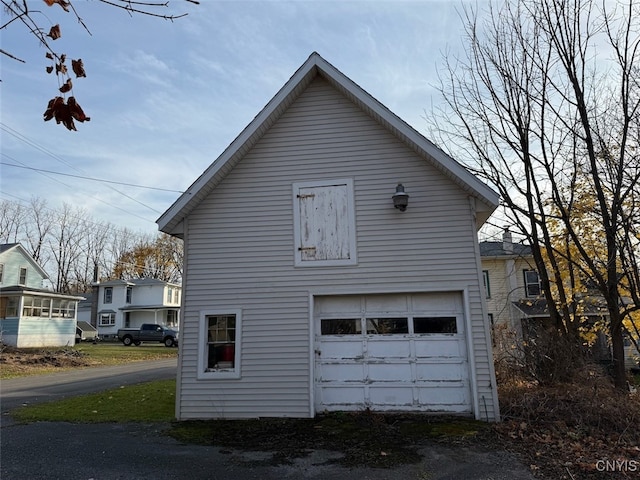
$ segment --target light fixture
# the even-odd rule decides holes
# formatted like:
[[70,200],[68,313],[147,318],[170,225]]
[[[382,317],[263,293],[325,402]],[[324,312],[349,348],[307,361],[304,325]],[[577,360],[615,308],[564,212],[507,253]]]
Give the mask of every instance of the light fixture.
[[409,195],[405,192],[404,187],[400,182],[396,188],[396,192],[392,197],[395,208],[403,212],[407,209]]

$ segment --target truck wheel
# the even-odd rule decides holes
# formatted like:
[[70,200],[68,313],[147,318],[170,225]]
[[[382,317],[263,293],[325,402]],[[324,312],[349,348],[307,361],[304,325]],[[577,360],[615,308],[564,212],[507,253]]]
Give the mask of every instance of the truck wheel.
[[171,337],[166,337],[164,340],[164,345],[167,347],[173,347],[174,343],[174,339]]
[[134,342],[133,341],[132,337],[127,335],[128,336],[123,337],[122,341],[124,346],[132,346],[130,345]]

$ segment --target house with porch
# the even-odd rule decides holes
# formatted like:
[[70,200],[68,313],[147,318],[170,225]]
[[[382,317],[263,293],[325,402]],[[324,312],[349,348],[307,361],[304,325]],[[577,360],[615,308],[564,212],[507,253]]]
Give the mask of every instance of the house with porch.
[[140,326],[144,323],[153,323],[178,329],[181,295],[181,285],[151,278],[142,278],[126,280],[119,279],[93,283],[92,308],[85,307],[81,311],[81,320],[87,321],[97,327],[99,337],[103,339],[115,339],[118,328],[135,328]]
[[21,348],[34,347],[53,347],[74,345],[76,340],[77,304],[84,297],[58,293],[42,288],[45,281],[49,279],[47,274],[20,243],[0,244],[0,340],[3,344]]
[[311,417],[326,411],[391,411],[455,413],[493,422],[500,418],[477,232],[498,205],[497,194],[323,58],[314,52],[230,145],[157,221],[161,231],[184,239],[183,300],[176,408],[177,419],[284,417]]

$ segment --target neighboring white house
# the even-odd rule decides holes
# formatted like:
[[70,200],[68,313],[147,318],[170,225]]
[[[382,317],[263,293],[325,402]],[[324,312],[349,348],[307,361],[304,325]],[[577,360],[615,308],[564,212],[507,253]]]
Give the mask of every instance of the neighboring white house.
[[[94,291],[91,297],[96,304],[94,308],[84,304],[79,313],[79,320],[86,321],[97,327],[99,336],[103,339],[114,338],[119,328],[133,328],[138,327],[144,323],[153,323],[178,328],[181,297],[181,286],[160,280],[148,278],[127,280],[115,280],[93,283]],[[92,318],[92,309],[95,313],[95,318]]]
[[160,230],[184,239],[184,290],[176,408],[178,419],[281,417],[310,417],[327,410],[361,410],[459,413],[494,422],[499,415],[490,333],[483,290],[477,231],[498,205],[498,195],[322,58],[314,53],[224,152],[158,220]]
[[42,288],[44,281],[49,279],[46,272],[19,243],[0,245],[0,341],[4,344],[22,348],[29,347],[68,346],[75,344],[76,334],[76,316],[77,304],[83,297],[56,293]]

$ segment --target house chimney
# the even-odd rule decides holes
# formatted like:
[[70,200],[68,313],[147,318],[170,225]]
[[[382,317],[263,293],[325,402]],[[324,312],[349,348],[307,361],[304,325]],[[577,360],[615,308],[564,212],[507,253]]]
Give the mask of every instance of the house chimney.
[[506,228],[503,234],[503,250],[508,254],[513,254],[514,251],[513,244],[512,236],[511,232],[507,229]]
[[99,268],[97,262],[94,265],[93,275],[92,294],[91,313],[90,324],[97,328],[98,323],[97,319],[98,309],[98,299],[99,287],[98,283],[99,277]]

